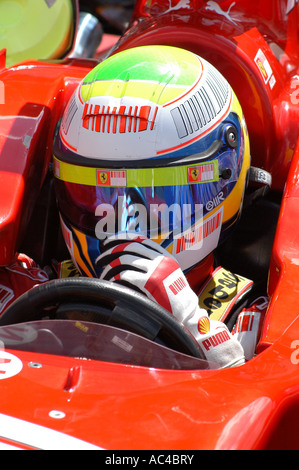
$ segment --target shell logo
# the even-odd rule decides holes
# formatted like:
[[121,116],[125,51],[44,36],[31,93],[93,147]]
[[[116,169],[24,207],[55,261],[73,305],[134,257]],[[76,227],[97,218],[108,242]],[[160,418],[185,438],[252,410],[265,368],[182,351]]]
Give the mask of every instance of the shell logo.
[[200,333],[201,334],[207,334],[210,330],[210,321],[208,317],[204,316],[200,318],[198,322],[198,330]]

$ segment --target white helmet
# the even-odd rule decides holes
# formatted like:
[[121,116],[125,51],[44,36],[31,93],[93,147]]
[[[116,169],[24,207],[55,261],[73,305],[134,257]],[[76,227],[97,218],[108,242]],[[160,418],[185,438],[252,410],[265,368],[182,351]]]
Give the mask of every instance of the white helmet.
[[103,239],[120,232],[137,231],[159,243],[176,257],[183,270],[189,270],[215,249],[230,232],[240,214],[250,160],[248,133],[240,104],[226,79],[208,62],[191,52],[174,47],[153,45],[137,47],[117,53],[96,66],[85,78],[75,91],[65,111],[54,146],[54,161],[57,197],[65,239],[74,260],[81,271],[89,276],[99,276],[99,269],[95,262],[102,250]]

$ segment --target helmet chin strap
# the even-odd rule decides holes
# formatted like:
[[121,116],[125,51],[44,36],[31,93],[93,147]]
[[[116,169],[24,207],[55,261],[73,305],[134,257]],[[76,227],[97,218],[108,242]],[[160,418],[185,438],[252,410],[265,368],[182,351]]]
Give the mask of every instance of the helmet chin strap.
[[250,166],[248,174],[248,181],[253,183],[256,185],[256,189],[245,195],[243,208],[245,208],[252,204],[257,200],[265,196],[265,195],[269,190],[271,186],[272,182],[272,177],[270,173],[263,169]]
[[268,186],[270,189],[272,182],[272,177],[270,173],[266,171],[266,170],[251,166],[249,170],[249,181],[250,181]]

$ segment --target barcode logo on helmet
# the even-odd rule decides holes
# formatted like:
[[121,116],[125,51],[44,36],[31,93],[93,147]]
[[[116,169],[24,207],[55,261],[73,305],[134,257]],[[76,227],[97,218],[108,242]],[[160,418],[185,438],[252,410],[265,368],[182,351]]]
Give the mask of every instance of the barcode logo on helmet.
[[208,126],[221,112],[226,110],[230,94],[230,88],[228,82],[219,74],[213,70],[209,69],[204,83],[196,93],[179,106],[171,110],[171,114],[178,134],[179,138],[183,138]]

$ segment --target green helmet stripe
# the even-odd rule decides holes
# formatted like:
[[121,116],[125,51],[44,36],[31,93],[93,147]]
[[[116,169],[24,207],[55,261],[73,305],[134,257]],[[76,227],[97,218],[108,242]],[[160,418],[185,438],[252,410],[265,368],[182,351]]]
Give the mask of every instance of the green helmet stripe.
[[[158,46],[156,49],[149,46],[144,46],[123,51],[108,58],[95,67],[84,79],[83,84],[92,87],[94,82],[101,80],[120,80],[126,82],[129,80],[150,81],[180,86],[191,86],[199,77],[199,72],[202,68],[199,65],[198,57],[192,53],[181,49],[169,46]],[[144,60],[146,47],[146,60]],[[93,97],[93,92],[88,94]]]

